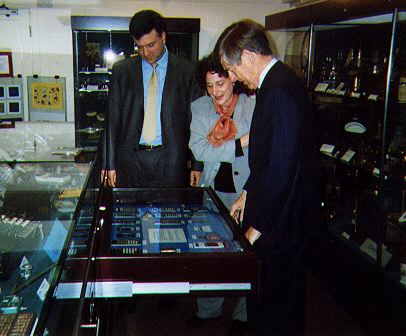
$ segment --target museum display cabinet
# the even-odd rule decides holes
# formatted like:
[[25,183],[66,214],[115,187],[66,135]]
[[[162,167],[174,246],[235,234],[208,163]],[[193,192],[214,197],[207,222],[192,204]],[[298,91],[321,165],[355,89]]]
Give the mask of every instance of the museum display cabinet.
[[0,161],[0,329],[6,335],[79,335],[114,332],[108,328],[119,325],[120,308],[133,304],[134,299],[147,295],[228,296],[247,296],[255,301],[259,288],[260,263],[240,229],[213,190],[209,188],[178,188],[110,189],[100,185],[100,165],[96,156],[91,160],[81,152],[77,155],[54,155],[50,153],[19,155],[18,151],[10,151]]
[[[55,295],[61,312],[73,309],[75,314],[59,314],[62,318],[61,324],[66,324],[66,315],[73,316],[79,312],[71,303],[81,301],[83,309],[79,318],[75,318],[70,325],[72,330],[63,329],[66,335],[79,333],[90,326],[100,329],[108,333],[109,327],[115,323],[111,321],[114,304],[119,300],[127,300],[129,305],[134,304],[131,298],[152,295],[230,296],[247,295],[253,298],[258,291],[258,282],[259,262],[247,240],[213,190],[209,188],[149,188],[147,189],[121,189],[105,190],[102,203],[98,208],[102,209],[96,222],[92,222],[92,208],[85,206],[80,209],[77,224],[73,233],[64,269]],[[56,323],[55,329],[59,330],[60,326]],[[88,274],[85,282],[83,274]]]
[[371,334],[397,334],[406,327],[401,314],[405,314],[406,300],[406,281],[404,266],[406,260],[405,189],[406,167],[406,99],[405,95],[406,55],[406,6],[400,2],[380,3],[365,0],[352,4],[348,1],[329,1],[292,10],[266,17],[267,28],[281,43],[285,56],[285,60],[298,74],[307,88],[313,105],[317,135],[317,148],[319,155],[316,163],[321,207],[321,218],[313,247],[315,255],[312,261],[314,271],[340,299],[345,302],[347,309],[366,325]]
[[[83,147],[88,151],[95,151],[98,145],[101,133],[104,128],[105,116],[108,109],[108,91],[112,65],[117,60],[134,56],[137,52],[132,38],[128,31],[129,22],[131,18],[123,17],[72,16],[71,21],[73,38],[75,119],[76,131],[76,147]],[[167,18],[167,32],[166,45],[171,52],[194,61],[198,60],[198,52],[200,24],[200,19]]]
[[93,164],[88,162],[77,162],[73,159],[61,161],[59,156],[43,162],[29,158],[28,162],[21,157],[8,161],[0,161],[0,289],[0,335],[47,335],[48,314],[52,309],[55,298],[53,294],[59,279],[77,217],[77,210],[82,203],[95,204],[95,195],[86,191],[92,183],[90,177]]

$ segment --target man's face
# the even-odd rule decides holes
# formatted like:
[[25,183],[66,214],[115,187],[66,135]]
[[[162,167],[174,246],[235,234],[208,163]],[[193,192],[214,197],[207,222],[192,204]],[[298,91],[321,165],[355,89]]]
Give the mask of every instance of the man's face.
[[160,37],[154,28],[150,33],[149,33],[144,35],[138,40],[134,39],[135,44],[138,48],[138,52],[141,57],[150,64],[154,64],[163,55],[164,51],[164,47],[166,36],[166,34],[164,31]]
[[244,51],[241,56],[241,60],[240,64],[231,65],[222,60],[221,63],[224,69],[229,73],[230,77],[235,76],[237,80],[245,84],[249,89],[254,90],[258,87],[259,77],[257,69],[258,69],[254,62],[252,57]]

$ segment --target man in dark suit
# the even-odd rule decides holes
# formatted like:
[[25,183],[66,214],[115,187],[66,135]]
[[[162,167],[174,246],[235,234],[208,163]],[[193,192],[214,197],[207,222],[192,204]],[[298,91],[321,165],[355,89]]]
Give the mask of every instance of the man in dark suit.
[[234,75],[251,89],[257,89],[256,102],[250,131],[249,148],[249,166],[251,171],[243,192],[231,209],[231,215],[242,220],[246,236],[262,260],[262,293],[258,304],[250,307],[250,318],[254,335],[302,335],[304,330],[305,267],[304,259],[305,249],[309,231],[307,213],[312,206],[312,186],[311,169],[313,146],[311,110],[307,95],[300,82],[288,68],[273,56],[264,27],[250,20],[242,20],[231,25],[224,31],[217,42],[215,50],[224,68]]
[[[169,52],[165,46],[166,36],[166,27],[164,18],[158,13],[151,10],[142,10],[132,17],[129,28],[139,55],[116,62],[113,66],[111,84],[109,94],[109,112],[107,117],[105,137],[103,143],[103,161],[102,180],[111,187],[168,187],[187,186],[189,182],[187,164],[190,157],[188,146],[191,114],[190,107],[191,102],[200,96],[199,88],[194,83],[194,67],[192,63]],[[144,119],[148,97],[149,82],[153,75],[157,76],[155,90],[156,94],[153,110],[157,112],[154,121],[154,136],[146,137]]]

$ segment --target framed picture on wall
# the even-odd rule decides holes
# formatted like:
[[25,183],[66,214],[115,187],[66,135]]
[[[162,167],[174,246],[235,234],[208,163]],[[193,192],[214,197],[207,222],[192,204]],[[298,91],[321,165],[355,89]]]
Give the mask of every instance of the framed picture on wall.
[[12,53],[10,52],[0,51],[0,77],[12,77],[13,75],[12,55]]
[[57,76],[53,77],[39,76],[27,76],[28,96],[29,118],[30,121],[66,121],[66,78]]
[[22,77],[0,77],[0,121],[11,120],[23,120],[24,116],[23,81]]

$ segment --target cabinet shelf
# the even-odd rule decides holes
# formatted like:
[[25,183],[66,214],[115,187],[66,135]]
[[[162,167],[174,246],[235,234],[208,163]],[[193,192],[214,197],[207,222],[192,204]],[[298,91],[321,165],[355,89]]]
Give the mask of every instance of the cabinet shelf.
[[106,93],[110,90],[106,89],[80,89],[77,91],[82,92],[89,92],[87,93],[96,92],[106,92]]
[[111,73],[111,71],[79,71],[79,74],[88,75],[92,75],[97,74],[104,75],[108,74],[109,76]]

